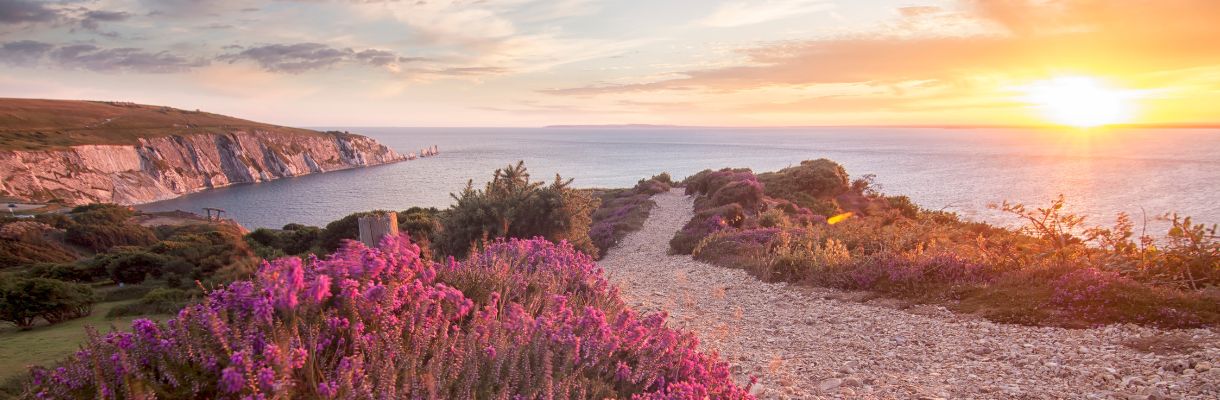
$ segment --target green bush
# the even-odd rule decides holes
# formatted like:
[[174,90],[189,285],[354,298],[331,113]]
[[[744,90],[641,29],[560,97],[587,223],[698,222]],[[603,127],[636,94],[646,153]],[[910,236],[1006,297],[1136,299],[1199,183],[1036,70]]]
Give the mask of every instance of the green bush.
[[192,280],[214,279],[220,281],[227,281],[250,276],[255,271],[258,261],[253,251],[243,238],[242,233],[237,227],[225,224],[201,224],[176,227],[166,233],[166,239],[148,248],[151,252],[167,258],[163,272]]
[[767,196],[788,200],[798,205],[813,210],[817,213],[819,208],[826,209],[825,205],[817,204],[819,200],[827,200],[850,190],[848,175],[842,166],[828,159],[802,161],[800,165],[783,169],[776,172],[765,173],[758,175],[758,179],[764,186]]
[[89,225],[117,225],[126,224],[129,219],[135,215],[135,212],[129,207],[113,204],[99,203],[79,206],[72,209],[69,215],[75,223]]
[[461,194],[453,194],[457,203],[441,214],[442,231],[435,245],[444,254],[459,257],[465,256],[471,248],[485,239],[542,237],[555,242],[566,240],[581,252],[596,256],[597,250],[589,236],[592,211],[598,207],[599,201],[586,192],[569,188],[570,180],[564,181],[558,175],[551,185],[531,181],[523,162],[495,171],[493,178],[483,190],[475,190],[471,181]]
[[166,257],[156,254],[143,251],[125,251],[105,255],[106,272],[115,283],[132,284],[142,283],[149,276],[160,277],[169,261]]
[[83,283],[93,282],[106,277],[107,274],[104,268],[97,268],[95,265],[87,263],[41,263],[28,266],[25,271],[25,274],[30,277],[46,278],[72,282]]
[[0,284],[0,321],[10,322],[22,329],[29,329],[39,317],[51,324],[89,315],[97,298],[89,286],[43,278],[14,278]]
[[157,242],[157,238],[153,231],[143,226],[133,224],[119,223],[117,224],[76,224],[68,228],[65,237],[67,242],[83,246],[98,252],[107,251],[116,246],[147,246]]

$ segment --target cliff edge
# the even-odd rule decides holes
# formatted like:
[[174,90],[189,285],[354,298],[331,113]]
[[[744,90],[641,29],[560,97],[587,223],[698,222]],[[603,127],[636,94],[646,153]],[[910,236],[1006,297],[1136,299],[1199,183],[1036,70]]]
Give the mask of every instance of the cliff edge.
[[204,112],[128,103],[29,99],[0,99],[0,196],[38,202],[60,202],[71,205],[98,202],[137,204],[168,199],[206,189],[400,161],[407,159],[371,138],[343,132],[322,132],[260,123]]

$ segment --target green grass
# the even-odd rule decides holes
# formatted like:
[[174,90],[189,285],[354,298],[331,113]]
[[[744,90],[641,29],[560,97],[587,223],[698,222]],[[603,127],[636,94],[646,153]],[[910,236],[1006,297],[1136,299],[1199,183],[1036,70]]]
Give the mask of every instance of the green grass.
[[104,316],[113,308],[119,305],[134,303],[139,300],[123,301],[97,304],[90,316],[50,326],[40,326],[28,331],[21,331],[9,324],[0,329],[0,382],[4,381],[27,372],[27,368],[32,365],[49,365],[73,354],[86,339],[85,325],[93,326],[101,332],[109,332],[113,326],[129,330],[131,321],[138,318],[150,318],[163,321],[171,317],[167,315],[149,316],[136,316],[108,319]]

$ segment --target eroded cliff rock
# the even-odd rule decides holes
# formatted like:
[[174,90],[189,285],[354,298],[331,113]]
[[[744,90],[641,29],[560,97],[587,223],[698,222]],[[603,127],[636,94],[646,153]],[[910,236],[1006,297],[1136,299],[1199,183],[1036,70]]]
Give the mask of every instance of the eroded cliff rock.
[[262,182],[282,178],[400,161],[406,158],[369,137],[337,132],[303,134],[298,131],[235,129],[225,133],[188,133],[139,138],[137,144],[97,145],[76,145],[63,148],[42,150],[0,150],[0,195],[41,202],[58,200],[68,204],[103,202],[137,204],[169,199],[197,191],[240,183]]

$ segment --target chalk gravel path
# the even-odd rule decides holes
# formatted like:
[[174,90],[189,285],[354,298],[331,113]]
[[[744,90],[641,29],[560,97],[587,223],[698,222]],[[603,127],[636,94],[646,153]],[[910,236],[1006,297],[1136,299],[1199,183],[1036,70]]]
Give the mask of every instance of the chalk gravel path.
[[[668,311],[671,326],[696,332],[704,348],[715,350],[732,365],[736,379],[745,384],[751,375],[760,378],[753,392],[760,398],[972,399],[1220,399],[1220,336],[1209,330],[1162,331],[1128,325],[1086,330],[1043,328],[999,324],[929,306],[904,309],[841,299],[844,292],[763,282],[741,270],[714,266],[683,256],[667,256],[669,238],[692,216],[693,200],[675,191],[655,196],[656,206],[642,229],[626,237],[600,264],[631,306],[645,312]],[[1171,337],[1204,344],[1196,349],[1165,354],[1144,353],[1123,344],[1133,338]]]

